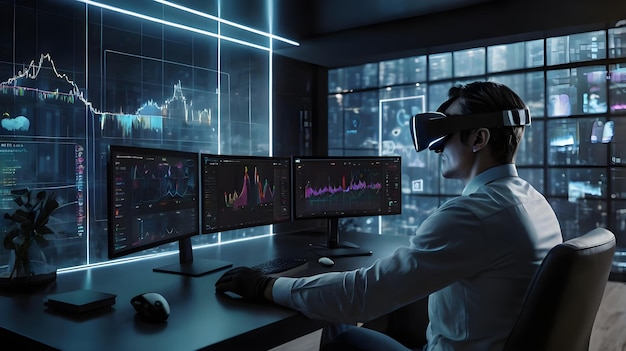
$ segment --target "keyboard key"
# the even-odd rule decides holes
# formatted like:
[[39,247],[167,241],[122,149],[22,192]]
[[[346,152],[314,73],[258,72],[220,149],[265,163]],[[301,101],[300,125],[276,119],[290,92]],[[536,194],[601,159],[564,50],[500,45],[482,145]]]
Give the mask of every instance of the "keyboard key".
[[283,272],[304,265],[308,261],[303,258],[291,258],[279,257],[262,263],[251,268],[259,270],[265,274],[274,274]]

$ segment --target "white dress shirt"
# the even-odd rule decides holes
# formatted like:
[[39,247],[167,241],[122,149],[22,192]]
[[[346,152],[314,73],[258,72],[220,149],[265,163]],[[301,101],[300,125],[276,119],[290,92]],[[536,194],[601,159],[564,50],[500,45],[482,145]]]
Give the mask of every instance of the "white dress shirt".
[[446,202],[421,224],[409,241],[409,246],[397,248],[392,255],[379,259],[370,267],[344,272],[335,272],[300,278],[278,277],[272,289],[273,298],[276,303],[295,309],[312,318],[342,323],[366,322],[429,295],[428,351],[438,350],[500,350],[520,310],[527,287],[536,269],[550,248],[563,241],[560,226],[554,212],[545,198],[528,183],[519,177],[513,163],[489,169],[476,176],[469,182],[460,196]]

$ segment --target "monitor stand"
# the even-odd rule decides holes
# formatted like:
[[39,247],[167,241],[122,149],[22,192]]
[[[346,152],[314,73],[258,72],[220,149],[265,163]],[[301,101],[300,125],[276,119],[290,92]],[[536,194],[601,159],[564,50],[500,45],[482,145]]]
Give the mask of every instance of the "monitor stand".
[[179,263],[153,268],[153,271],[158,272],[176,274],[195,277],[203,275],[227,268],[232,266],[232,262],[218,260],[206,259],[199,259],[194,260],[191,242],[191,237],[179,239]]
[[364,256],[373,255],[371,250],[364,249],[353,243],[340,240],[340,234],[338,228],[338,217],[332,217],[328,219],[327,243],[320,245],[314,245],[314,252],[318,255],[324,257],[341,257]]

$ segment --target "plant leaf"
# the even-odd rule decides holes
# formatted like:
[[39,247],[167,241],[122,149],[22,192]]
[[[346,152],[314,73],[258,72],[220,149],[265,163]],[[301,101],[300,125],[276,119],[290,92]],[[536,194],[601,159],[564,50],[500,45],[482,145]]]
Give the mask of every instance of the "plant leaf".
[[50,234],[54,234],[54,231],[52,230],[48,227],[44,225],[34,228],[34,232],[35,231],[37,236],[40,236]]
[[39,247],[42,248],[43,248],[47,247],[49,243],[47,239],[45,237],[38,235],[34,237],[34,239]]
[[14,250],[15,249],[15,245],[13,241],[13,237],[14,238],[20,234],[20,232],[19,228],[15,228],[5,236],[3,240],[3,245],[6,249],[10,250]]
[[54,231],[47,226],[51,213],[60,206],[54,192],[38,191],[36,193],[27,189],[20,189],[18,190],[12,190],[11,194],[15,196],[14,202],[20,206],[13,214],[5,213],[4,218],[11,220],[18,225],[3,237],[3,246],[7,249],[17,249],[13,239],[22,235],[26,241],[34,239],[40,247],[47,247],[49,243],[45,236],[54,234]]
[[30,214],[31,213],[20,209],[17,209],[14,214],[11,215],[5,214],[5,218],[9,219],[17,223],[22,223],[26,222],[31,221]]
[[28,188],[24,188],[22,189],[17,189],[11,190],[10,194],[15,195],[22,196],[27,195],[30,190]]
[[35,226],[37,227],[41,225],[45,225],[48,221],[48,219],[51,214],[59,205],[57,201],[53,198],[48,198],[45,203],[42,207],[37,218]]
[[46,199],[46,193],[45,191],[41,191],[36,194],[36,197],[38,201],[42,201]]
[[33,230],[34,229],[32,223],[30,222],[25,222],[20,225],[20,227],[22,232],[25,237],[28,237]]
[[17,196],[19,197],[14,198],[14,202],[19,206],[20,206],[20,207],[24,205],[24,202],[21,196]]

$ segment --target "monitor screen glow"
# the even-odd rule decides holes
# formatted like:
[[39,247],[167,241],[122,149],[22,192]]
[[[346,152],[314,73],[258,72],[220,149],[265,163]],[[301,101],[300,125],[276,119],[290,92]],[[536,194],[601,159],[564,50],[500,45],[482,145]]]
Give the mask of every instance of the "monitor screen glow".
[[313,158],[295,157],[294,162],[294,219],[369,216],[399,214],[401,210],[401,189],[400,178],[401,172],[400,157],[343,157]]
[[194,153],[157,149],[111,145],[110,150],[109,229],[109,258],[115,258],[195,235],[199,233],[198,210],[199,206],[198,155]]
[[191,276],[198,276],[232,266],[231,262],[209,259],[193,259],[191,237],[200,233],[199,207],[200,209],[199,157],[197,153],[158,149],[111,145],[110,150],[108,171],[109,193],[109,217],[108,250],[109,258],[117,258],[172,242],[178,242],[179,250],[179,262],[154,268],[153,271]]
[[333,257],[369,255],[373,253],[352,243],[341,240],[338,225],[339,218],[351,217],[395,215],[401,213],[401,158],[397,155],[387,157],[295,157],[293,161],[293,180],[294,186],[293,215],[295,220],[320,218],[327,219],[328,223],[326,243],[314,251],[319,255]]
[[291,221],[291,158],[285,157],[237,156],[201,154],[202,208],[202,233],[209,233]]

